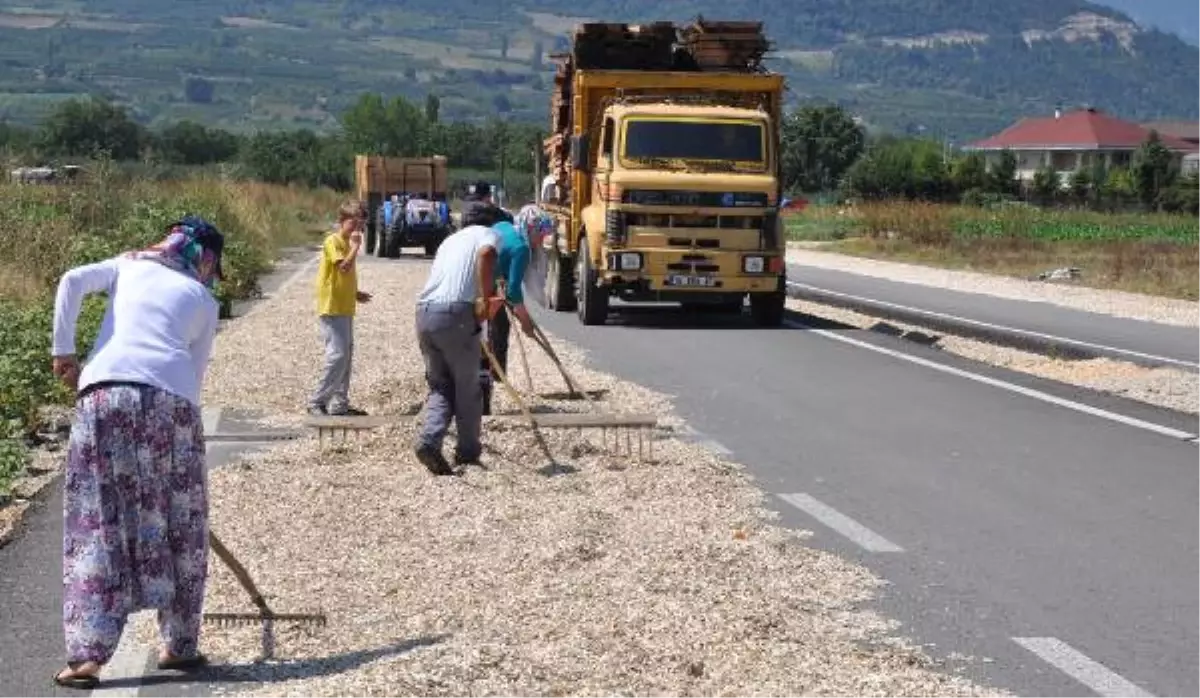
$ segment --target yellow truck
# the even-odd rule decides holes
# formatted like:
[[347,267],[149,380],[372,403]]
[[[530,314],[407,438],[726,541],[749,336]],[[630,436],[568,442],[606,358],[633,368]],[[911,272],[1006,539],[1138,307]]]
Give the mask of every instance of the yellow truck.
[[545,143],[555,194],[542,205],[557,218],[557,232],[547,243],[545,296],[551,309],[576,312],[584,325],[604,324],[613,297],[632,302],[676,302],[686,307],[741,313],[747,296],[753,321],[762,327],[782,324],[786,294],[785,243],[779,213],[781,194],[779,140],[784,77],[765,71],[760,63],[767,44],[760,23],[698,23],[682,29],[666,22],[649,25],[589,24],[577,29],[571,52],[559,66],[551,108],[551,135]]
[[[381,257],[397,258],[403,247],[420,246],[431,256],[443,239],[452,232],[448,206],[448,167],[446,156],[414,158],[389,157],[374,155],[357,155],[355,163],[356,198],[366,203],[368,215],[365,250],[369,254],[374,252]],[[404,205],[409,198],[419,201],[417,216],[405,216]],[[399,206],[393,205],[390,200],[394,196],[400,199]]]

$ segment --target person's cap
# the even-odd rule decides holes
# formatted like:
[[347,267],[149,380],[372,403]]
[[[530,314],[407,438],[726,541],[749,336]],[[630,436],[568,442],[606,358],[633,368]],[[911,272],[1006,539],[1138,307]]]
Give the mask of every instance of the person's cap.
[[473,193],[479,196],[487,196],[491,194],[491,187],[490,183],[481,180],[476,182],[473,186]]

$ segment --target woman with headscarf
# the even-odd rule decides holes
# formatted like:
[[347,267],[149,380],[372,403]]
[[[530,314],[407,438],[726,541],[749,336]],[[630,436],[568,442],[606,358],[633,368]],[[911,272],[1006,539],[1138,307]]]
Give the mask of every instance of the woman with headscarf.
[[547,306],[544,290],[547,272],[547,255],[543,245],[543,240],[554,233],[556,229],[555,219],[539,205],[531,203],[521,208],[515,218],[515,227],[522,232],[528,241],[530,252],[530,262],[524,277],[525,295],[536,300],[543,307]]
[[[78,393],[64,481],[63,614],[67,667],[53,677],[58,685],[88,690],[98,685],[101,668],[112,658],[129,614],[144,609],[156,609],[162,642],[158,665],[161,669],[195,669],[206,661],[197,649],[207,571],[208,529],[204,439],[199,396],[218,322],[218,304],[210,291],[221,274],[222,234],[203,219],[188,217],[170,227],[166,238],[156,246],[72,269],[63,276],[57,289],[52,345],[54,373]],[[93,351],[82,371],[75,356],[76,324],[84,295],[103,292],[108,294],[107,306]]]

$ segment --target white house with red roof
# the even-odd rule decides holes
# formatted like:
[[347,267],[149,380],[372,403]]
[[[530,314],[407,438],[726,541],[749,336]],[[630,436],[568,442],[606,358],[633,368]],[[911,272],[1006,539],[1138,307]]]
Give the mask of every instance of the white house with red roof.
[[[1098,161],[1109,167],[1129,165],[1133,154],[1147,139],[1151,131],[1144,126],[1113,117],[1093,108],[1088,108],[1066,113],[1056,112],[1053,116],[1025,118],[992,137],[964,146],[963,150],[984,152],[990,165],[998,161],[1002,151],[1010,150],[1017,157],[1017,177],[1023,181],[1032,180],[1035,171],[1047,163],[1063,178],[1077,171],[1090,169]],[[1197,144],[1171,135],[1160,133],[1160,141],[1183,163],[1187,155],[1187,166],[1196,164]]]

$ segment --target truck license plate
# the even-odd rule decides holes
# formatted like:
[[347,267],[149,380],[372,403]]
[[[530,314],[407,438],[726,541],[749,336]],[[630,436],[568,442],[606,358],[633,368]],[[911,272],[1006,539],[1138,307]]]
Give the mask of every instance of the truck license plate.
[[716,281],[715,277],[705,276],[670,275],[666,280],[669,286],[716,287]]

